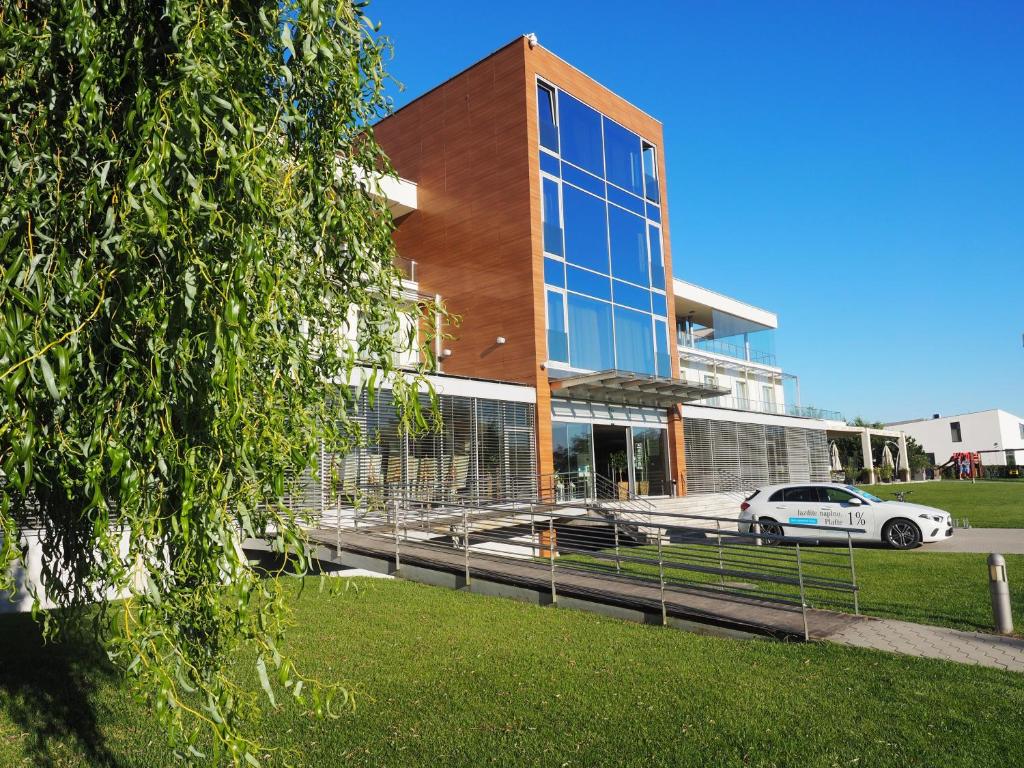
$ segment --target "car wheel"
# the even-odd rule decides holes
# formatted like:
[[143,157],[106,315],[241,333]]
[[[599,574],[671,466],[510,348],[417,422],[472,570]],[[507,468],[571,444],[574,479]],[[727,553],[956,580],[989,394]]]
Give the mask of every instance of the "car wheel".
[[897,549],[908,549],[920,546],[922,539],[921,532],[917,525],[908,520],[899,518],[887,522],[883,528],[882,535],[882,541]]
[[782,525],[775,521],[768,518],[763,518],[758,521],[763,538],[761,540],[762,544],[772,546],[780,544],[784,534]]

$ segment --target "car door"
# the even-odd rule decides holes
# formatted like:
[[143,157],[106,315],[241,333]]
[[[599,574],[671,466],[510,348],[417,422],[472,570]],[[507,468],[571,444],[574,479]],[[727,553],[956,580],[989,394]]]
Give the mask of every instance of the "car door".
[[[795,486],[784,489],[784,510],[786,515],[782,522],[798,526],[814,526],[819,525],[820,505],[818,489],[812,486]],[[812,528],[790,528],[784,532],[791,536],[818,537],[820,532]]]
[[[821,499],[821,524],[838,528],[857,528],[864,529],[864,533],[854,533],[850,535],[855,539],[873,538],[875,526],[871,509],[867,504],[853,494],[841,488],[823,486],[819,488]],[[822,533],[830,538],[846,538],[847,532],[836,530]]]

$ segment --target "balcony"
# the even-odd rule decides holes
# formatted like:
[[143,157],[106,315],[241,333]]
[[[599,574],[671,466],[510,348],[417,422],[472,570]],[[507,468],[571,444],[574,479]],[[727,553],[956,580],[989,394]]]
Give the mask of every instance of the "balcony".
[[399,271],[402,276],[403,280],[413,283],[417,283],[417,262],[413,260],[396,255],[393,260],[393,265]]
[[810,406],[788,405],[771,401],[762,401],[726,395],[706,399],[696,404],[713,407],[776,415],[790,416],[803,418],[844,421],[843,417],[839,412],[821,409]]
[[677,329],[677,344],[681,347],[723,356],[734,359],[777,368],[776,356],[772,353],[751,349],[749,345],[739,345],[716,339],[705,339],[693,338],[681,329]]

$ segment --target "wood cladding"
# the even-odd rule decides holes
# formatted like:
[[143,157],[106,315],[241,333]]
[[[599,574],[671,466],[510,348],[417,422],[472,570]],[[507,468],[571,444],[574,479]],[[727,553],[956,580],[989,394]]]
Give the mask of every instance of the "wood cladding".
[[532,261],[531,203],[527,121],[527,93],[521,43],[515,42],[419,98],[380,123],[374,132],[400,175],[418,183],[418,210],[408,215],[394,236],[400,254],[416,261],[421,291],[441,294],[450,311],[463,317],[447,346],[453,354],[444,361],[444,372],[537,385],[539,373]]

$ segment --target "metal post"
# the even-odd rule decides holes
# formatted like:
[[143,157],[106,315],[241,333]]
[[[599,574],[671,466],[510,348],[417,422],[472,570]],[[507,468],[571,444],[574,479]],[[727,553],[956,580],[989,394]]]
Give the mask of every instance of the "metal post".
[[995,629],[998,633],[1006,635],[1013,633],[1013,626],[1010,599],[1005,559],[1001,554],[992,553],[988,556],[989,578],[989,583]]
[[750,528],[750,532],[755,535],[754,544],[756,546],[761,546],[763,543],[761,536],[761,528],[758,520],[756,518],[752,520]]
[[537,540],[535,525],[535,512],[534,507],[531,503],[530,510],[530,516],[531,556],[535,556],[539,555],[539,547],[535,553],[533,549],[534,544]]
[[341,547],[341,495],[340,490],[337,495],[336,512],[336,524],[337,528],[336,537],[336,558],[340,563]]
[[471,584],[469,555],[470,549],[470,542],[468,524],[468,511],[465,507],[463,510],[463,518],[464,528],[463,535],[465,579],[465,583],[467,587]]
[[614,524],[614,536],[615,554],[616,572],[621,573],[620,562],[620,552],[619,529],[616,517]]
[[[393,507],[394,519],[394,530],[395,552],[395,574],[397,575],[400,571],[400,539],[399,526],[398,503],[396,500]],[[388,502],[385,502],[385,506],[387,507]]]
[[662,533],[659,529],[658,534],[658,555],[659,565],[660,595],[662,622],[663,626],[667,625],[667,613],[665,601],[665,585],[662,536]]
[[716,519],[716,530],[720,576],[720,581],[723,587],[725,586],[724,575],[724,560],[721,535],[721,521]]
[[847,533],[851,580],[853,591],[854,610],[855,615],[859,615],[859,601],[854,560],[854,555],[852,545],[852,537],[849,531]]
[[798,574],[804,633],[805,641],[809,641],[809,632],[807,616],[807,605],[805,597],[805,591],[802,570],[802,562],[799,542],[795,544],[798,569]]
[[553,521],[553,514],[549,516],[549,538],[548,543],[550,567],[551,595],[552,605],[557,605],[556,579],[555,564],[555,547],[554,542],[555,532]]

